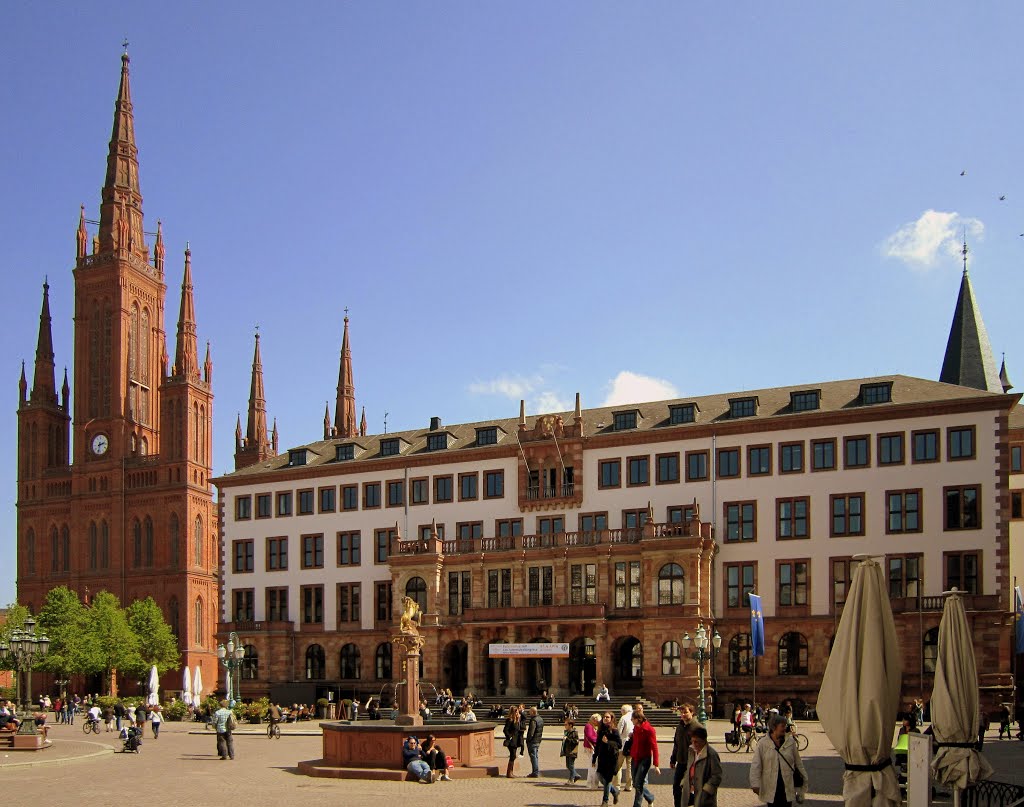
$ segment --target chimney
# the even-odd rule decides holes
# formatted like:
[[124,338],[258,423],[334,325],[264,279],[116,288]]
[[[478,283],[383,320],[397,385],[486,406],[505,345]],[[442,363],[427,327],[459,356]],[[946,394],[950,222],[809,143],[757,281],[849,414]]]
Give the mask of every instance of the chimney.
[[442,423],[440,417],[435,416],[430,418],[430,431],[439,431],[442,427]]

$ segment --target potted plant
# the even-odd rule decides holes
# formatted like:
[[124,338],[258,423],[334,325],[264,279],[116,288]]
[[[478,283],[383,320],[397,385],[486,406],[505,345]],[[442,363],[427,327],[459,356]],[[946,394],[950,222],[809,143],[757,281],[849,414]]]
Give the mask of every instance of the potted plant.
[[321,719],[327,719],[327,709],[330,702],[329,702],[327,698],[322,697],[317,700],[317,702]]

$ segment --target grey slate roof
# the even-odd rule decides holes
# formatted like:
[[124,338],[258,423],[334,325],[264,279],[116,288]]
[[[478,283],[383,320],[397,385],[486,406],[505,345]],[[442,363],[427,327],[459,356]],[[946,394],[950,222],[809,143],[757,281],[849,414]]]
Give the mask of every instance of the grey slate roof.
[[1003,390],[986,330],[976,303],[969,275],[965,267],[963,275],[939,380],[946,383],[972,387],[991,392],[1003,392]]

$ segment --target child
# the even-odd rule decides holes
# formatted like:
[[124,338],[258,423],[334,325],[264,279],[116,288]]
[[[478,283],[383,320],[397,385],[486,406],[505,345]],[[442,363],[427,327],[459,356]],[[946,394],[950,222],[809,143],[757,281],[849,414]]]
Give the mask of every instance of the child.
[[565,757],[565,764],[569,775],[568,784],[573,784],[581,778],[576,772],[575,765],[579,743],[579,738],[572,719],[566,719],[564,726],[564,737],[561,745],[560,756]]

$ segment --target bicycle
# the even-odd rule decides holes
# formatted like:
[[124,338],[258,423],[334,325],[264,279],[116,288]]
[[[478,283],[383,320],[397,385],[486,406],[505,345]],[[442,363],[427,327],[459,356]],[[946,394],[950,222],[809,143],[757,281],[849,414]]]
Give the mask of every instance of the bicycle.
[[764,732],[761,726],[757,725],[750,731],[746,732],[739,728],[735,728],[726,735],[726,747],[729,752],[736,753],[743,747],[746,751],[751,751],[756,741],[758,733],[764,734]]
[[100,726],[101,720],[90,716],[85,719],[82,724],[83,731],[86,735],[90,733],[100,734]]
[[281,731],[280,727],[279,722],[275,721],[270,723],[268,727],[267,732],[268,739],[280,739],[281,735]]
[[805,751],[809,745],[809,739],[807,735],[794,731],[791,733],[797,744],[798,751]]

